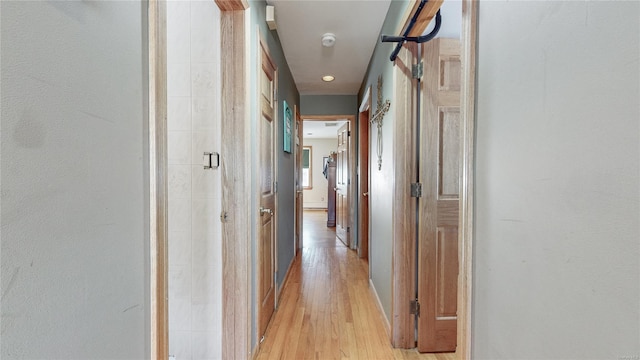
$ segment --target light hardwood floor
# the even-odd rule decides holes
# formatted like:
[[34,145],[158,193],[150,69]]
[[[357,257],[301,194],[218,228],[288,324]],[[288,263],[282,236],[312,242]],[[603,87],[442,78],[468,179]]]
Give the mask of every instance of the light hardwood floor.
[[326,211],[305,211],[303,226],[303,249],[295,260],[281,296],[279,306],[272,319],[255,359],[405,359],[446,360],[455,359],[455,354],[419,354],[414,350],[399,350],[391,347],[382,316],[377,308],[376,301],[369,287],[367,262],[357,258],[356,253],[337,240],[333,228],[326,228]]

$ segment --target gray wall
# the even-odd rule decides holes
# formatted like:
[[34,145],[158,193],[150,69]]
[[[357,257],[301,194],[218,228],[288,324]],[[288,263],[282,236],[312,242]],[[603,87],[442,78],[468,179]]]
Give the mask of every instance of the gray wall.
[[356,95],[305,95],[300,96],[301,106],[301,115],[357,115],[358,110],[357,97]]
[[[392,250],[392,240],[393,228],[392,217],[394,165],[393,153],[394,109],[395,103],[393,99],[393,63],[388,59],[395,44],[378,42],[373,53],[359,96],[360,100],[367,87],[371,86],[372,103],[371,107],[372,111],[376,112],[377,86],[378,76],[382,74],[383,82],[383,99],[391,101],[391,106],[384,118],[382,131],[383,135],[383,157],[382,169],[378,171],[376,154],[377,138],[377,126],[372,126],[370,132],[370,186],[370,224],[369,255],[370,277],[386,316],[389,322],[391,318]],[[385,34],[395,34],[401,17],[405,12],[407,5],[407,1],[392,1],[381,32]]]
[[1,1],[1,94],[1,180],[2,206],[1,210],[2,340],[0,358],[5,359],[138,359],[149,358],[148,339],[148,240],[148,163],[146,145],[146,56],[145,52],[146,2],[61,2]]
[[[294,173],[295,159],[292,146],[292,153],[284,153],[283,148],[284,135],[283,126],[283,100],[294,112],[294,105],[300,105],[300,97],[282,50],[279,38],[276,31],[270,31],[265,22],[266,2],[262,1],[250,1],[250,28],[249,33],[251,37],[250,48],[250,77],[252,84],[251,89],[258,89],[256,79],[258,79],[259,41],[257,36],[258,32],[266,42],[271,56],[277,67],[278,75],[278,97],[276,127],[277,140],[275,144],[277,155],[278,186],[277,193],[277,265],[277,288],[281,288],[288,269],[293,259],[294,252],[295,206],[295,192]],[[250,91],[251,101],[251,115],[252,129],[257,129],[258,111],[258,90]],[[257,133],[252,131],[252,149],[254,169],[257,169]],[[255,345],[256,319],[255,308],[252,312],[252,349]],[[256,237],[253,233],[252,240],[253,265],[258,264],[255,257],[256,245]],[[255,281],[256,269],[254,268],[252,290],[255,294],[256,285]],[[252,192],[256,195],[256,179],[252,179]],[[253,205],[257,213],[258,207],[253,196]],[[256,223],[254,218],[252,223]]]
[[478,74],[475,248],[473,314],[473,358],[480,359],[605,359],[637,358],[640,353],[639,241],[640,237],[640,186],[639,33],[640,3],[636,2],[482,2],[480,6]]

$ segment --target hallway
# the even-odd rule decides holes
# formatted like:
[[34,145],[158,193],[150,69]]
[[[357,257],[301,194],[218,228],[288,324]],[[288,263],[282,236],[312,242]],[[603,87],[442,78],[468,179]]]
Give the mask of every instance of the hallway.
[[275,313],[256,358],[261,360],[270,359],[416,359],[447,360],[456,358],[453,354],[419,354],[413,350],[400,350],[392,348],[372,292],[369,288],[367,262],[357,258],[356,254],[335,238],[335,229],[326,227],[326,211],[305,211],[303,227],[303,248],[294,261],[291,272],[282,292],[279,308]]

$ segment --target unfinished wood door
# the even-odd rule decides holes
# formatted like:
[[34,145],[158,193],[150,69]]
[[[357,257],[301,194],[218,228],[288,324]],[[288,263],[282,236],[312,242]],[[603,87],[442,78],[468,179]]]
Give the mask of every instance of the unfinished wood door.
[[258,337],[263,336],[275,308],[275,226],[276,222],[275,203],[275,188],[274,184],[276,175],[275,153],[276,149],[275,136],[276,123],[274,118],[276,102],[275,98],[276,80],[276,69],[262,43],[261,45],[260,102],[259,137],[259,202],[258,253]]
[[349,246],[349,209],[349,156],[350,142],[349,121],[338,130],[337,166],[336,173],[336,235],[345,245]]
[[393,94],[394,106],[390,114],[393,118],[393,188],[392,217],[393,221],[392,270],[393,295],[391,325],[391,340],[394,347],[405,348],[414,348],[416,343],[416,318],[411,313],[410,302],[416,299],[416,279],[417,205],[417,199],[411,196],[411,184],[417,181],[417,120],[416,101],[418,81],[412,77],[412,66],[417,62],[418,48],[415,43],[407,43],[402,46],[394,63],[393,76]]
[[295,185],[296,190],[295,211],[295,228],[294,251],[294,257],[302,246],[303,222],[303,196],[302,173],[302,157],[303,135],[303,121],[299,113],[297,105],[294,106],[295,112],[295,130],[296,128],[295,137]]
[[418,298],[420,305],[420,315],[418,319],[418,350],[422,352],[443,352],[456,350],[457,325],[458,247],[459,197],[461,153],[460,130],[460,42],[454,39],[436,39],[423,45],[424,77],[423,77],[421,137],[419,155],[419,179],[423,187],[423,194],[419,201],[418,274]]

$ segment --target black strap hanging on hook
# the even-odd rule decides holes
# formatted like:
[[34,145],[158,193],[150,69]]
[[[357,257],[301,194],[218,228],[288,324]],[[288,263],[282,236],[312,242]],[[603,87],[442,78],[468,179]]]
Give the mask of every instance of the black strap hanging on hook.
[[390,60],[394,62],[403,44],[407,41],[419,43],[427,42],[433,39],[438,33],[440,29],[442,20],[441,19],[441,14],[440,9],[437,11],[435,19],[436,23],[434,29],[428,34],[416,37],[409,37],[408,35],[412,29],[416,22],[418,17],[427,1],[428,0],[421,0],[420,4],[417,9],[408,26],[403,35],[404,36],[395,36],[381,35],[381,42],[397,42],[398,44],[390,56]]

